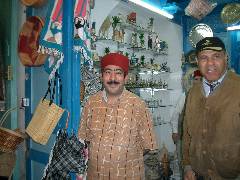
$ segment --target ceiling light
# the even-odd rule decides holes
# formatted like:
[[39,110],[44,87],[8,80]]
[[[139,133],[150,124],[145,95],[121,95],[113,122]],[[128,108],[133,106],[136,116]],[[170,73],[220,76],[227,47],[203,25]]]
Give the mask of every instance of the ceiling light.
[[147,3],[142,0],[128,0],[134,3],[150,10],[161,15],[166,17],[170,19],[173,19],[174,16],[165,11],[160,9],[157,7]]
[[227,27],[227,30],[231,31],[232,30],[240,30],[240,25],[235,25],[237,26],[233,26]]

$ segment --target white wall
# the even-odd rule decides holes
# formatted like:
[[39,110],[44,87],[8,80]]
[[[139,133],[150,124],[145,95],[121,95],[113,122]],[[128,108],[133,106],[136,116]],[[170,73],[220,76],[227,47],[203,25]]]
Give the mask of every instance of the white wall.
[[91,20],[92,22],[96,22],[96,32],[98,32],[101,25],[106,17],[107,17],[114,7],[115,7],[119,4],[119,0],[95,0],[95,4],[94,8],[91,12]]

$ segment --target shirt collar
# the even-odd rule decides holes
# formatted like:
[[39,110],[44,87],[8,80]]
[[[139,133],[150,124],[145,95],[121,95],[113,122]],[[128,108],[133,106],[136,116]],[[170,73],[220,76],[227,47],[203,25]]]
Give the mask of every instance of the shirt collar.
[[[102,92],[102,97],[105,102],[108,102],[107,91],[106,93],[105,87]],[[122,93],[119,97],[118,100],[120,100],[123,95],[123,94],[125,90],[125,86],[124,89]]]
[[[203,76],[202,86],[203,84],[204,91],[206,95],[207,96],[208,96],[210,92],[210,88],[209,85],[206,84],[210,84],[209,83]],[[218,80],[211,83],[212,84],[216,84],[216,87],[220,85],[218,84],[221,84],[223,80],[227,73],[227,71],[225,71],[225,72]]]
[[[217,84],[218,82],[218,84],[222,82],[227,73],[227,71],[225,71],[225,73],[216,81],[214,81],[210,84]],[[204,84],[209,83],[203,76],[203,82]]]

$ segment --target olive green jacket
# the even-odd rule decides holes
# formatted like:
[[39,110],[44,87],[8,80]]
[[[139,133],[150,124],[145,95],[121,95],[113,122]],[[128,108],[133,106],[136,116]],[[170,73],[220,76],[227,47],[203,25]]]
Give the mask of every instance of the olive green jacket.
[[183,126],[183,165],[190,165],[195,172],[207,177],[212,177],[212,179],[233,179],[240,175],[240,77],[234,73],[229,71],[220,85],[215,90],[212,94],[205,98],[204,90],[200,81],[194,84],[190,90],[188,95]]

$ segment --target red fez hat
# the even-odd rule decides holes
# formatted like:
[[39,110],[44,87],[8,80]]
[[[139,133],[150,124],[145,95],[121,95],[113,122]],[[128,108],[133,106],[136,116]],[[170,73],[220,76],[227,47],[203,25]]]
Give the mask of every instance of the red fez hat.
[[128,74],[129,66],[129,59],[125,56],[121,54],[117,53],[110,53],[106,55],[101,59],[101,69],[103,70],[106,66],[111,65],[119,66],[124,72],[125,76],[126,75]]

